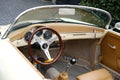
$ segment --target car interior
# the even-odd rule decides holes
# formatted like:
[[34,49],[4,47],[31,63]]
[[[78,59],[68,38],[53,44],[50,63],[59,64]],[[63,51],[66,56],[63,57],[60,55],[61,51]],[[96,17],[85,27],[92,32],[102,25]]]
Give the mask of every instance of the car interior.
[[[53,74],[56,75],[56,73],[61,73],[65,71],[71,60],[71,59],[75,59],[76,61],[76,63],[70,67],[71,68],[67,71],[65,72],[68,72],[69,80],[75,80],[76,78],[79,80],[87,80],[85,79],[79,79],[81,78],[80,75],[83,74],[90,72],[94,70],[100,69],[103,68],[107,69],[109,71],[113,70],[119,73],[120,72],[119,55],[120,50],[119,49],[120,44],[119,43],[119,35],[111,31],[107,31],[103,29],[84,25],[67,23],[48,23],[44,24],[38,24],[30,25],[28,28],[27,25],[24,29],[20,29],[15,31],[10,35],[9,34],[9,38],[13,46],[14,45],[19,51],[20,49],[21,53],[25,55],[29,60],[44,76],[49,78],[50,76],[46,75],[50,72],[46,70],[49,70],[49,68],[52,68],[58,71],[56,72],[52,71]],[[30,55],[28,53],[28,47],[27,42],[28,42],[26,34],[28,34],[29,31],[32,31],[42,27],[46,27],[46,26],[50,28],[51,29],[53,29],[61,35],[63,43],[60,43],[60,39],[59,41],[55,41],[50,47],[50,54],[52,57],[56,56],[60,49],[61,49],[61,44],[63,50],[61,54],[60,58],[51,65],[42,64],[45,66],[42,66],[31,59]],[[45,57],[38,44],[39,43],[35,43],[31,45],[32,56],[37,59],[40,59],[41,61],[45,61],[40,57]],[[40,31],[39,35],[45,37],[43,38],[48,39],[54,35],[56,34],[48,35],[47,37],[47,31],[45,28],[45,32],[40,30]],[[95,73],[93,72],[92,76],[97,75],[95,71]],[[93,80],[97,80],[95,79],[90,79]],[[104,70],[102,69],[103,71],[104,73]],[[69,31],[68,29],[69,26]],[[46,36],[45,34],[46,32]]]
[[[99,27],[95,25],[81,22],[80,25],[78,20],[67,19],[69,21],[74,21],[72,22],[68,22],[59,20],[57,19],[62,15],[57,15],[56,12],[55,11],[55,15],[51,14],[50,13],[44,17],[47,18],[50,14],[54,18],[56,16],[58,17],[57,18],[49,20],[48,18],[45,22],[38,22],[33,20],[33,23],[26,23],[28,22],[18,25],[20,24],[15,24],[13,25],[18,27],[17,28],[13,28],[9,35],[7,35],[9,41],[12,45],[33,68],[35,68],[35,71],[40,74],[40,76],[53,80],[119,80],[120,78],[120,49],[120,44],[119,42],[120,38],[119,33],[116,32],[109,29]],[[37,20],[39,18],[35,15],[34,15],[37,11],[40,15],[40,12],[34,9],[30,12],[29,13],[25,13],[26,20],[30,20],[29,19],[28,15],[31,16]],[[44,12],[54,12],[54,9],[49,10],[49,8],[44,11],[41,7],[41,14],[44,15]],[[75,13],[60,13],[64,10],[58,13],[63,15],[62,17],[67,15],[68,18],[69,18],[69,15],[73,15]],[[97,25],[98,24],[100,24],[104,25],[104,24],[100,17],[101,22],[96,19],[92,22],[98,21]],[[88,10],[83,9],[81,12],[88,12],[93,13],[95,11],[91,12],[88,8]],[[18,23],[22,21],[23,17],[19,17]],[[74,12],[75,9],[74,9],[70,7],[70,9]],[[84,13],[82,19],[86,21],[84,18],[85,18]],[[78,17],[74,16],[72,16],[72,18],[76,18],[78,19]],[[86,17],[88,17],[92,16],[91,14]],[[80,12],[77,8],[76,11]],[[43,18],[41,15],[38,17]],[[105,19],[105,20],[107,24],[107,19]],[[68,10],[69,6],[68,5],[67,11]],[[25,26],[23,27],[21,29],[21,26]],[[96,9],[95,9],[96,12],[98,10]],[[97,18],[99,19],[98,15]],[[64,20],[66,20],[65,17]]]

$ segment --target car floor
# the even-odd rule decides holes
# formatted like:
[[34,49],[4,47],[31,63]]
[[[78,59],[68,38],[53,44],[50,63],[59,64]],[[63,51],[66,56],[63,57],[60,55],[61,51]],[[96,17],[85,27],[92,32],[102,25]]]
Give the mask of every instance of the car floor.
[[[76,80],[76,76],[81,75],[79,74],[83,74],[89,71],[85,68],[77,65],[74,65],[72,66],[71,67],[68,71],[69,80]],[[61,73],[62,72],[66,69],[68,63],[63,61],[59,61],[57,62],[52,66],[55,68]]]
[[48,1],[42,0],[0,0],[0,25],[6,25],[11,23],[11,21],[12,23],[14,19],[22,12],[27,9],[38,6],[48,5],[52,5],[53,3],[49,0]]
[[[72,65],[70,69],[68,71],[68,76],[69,80],[76,80],[76,76],[78,76],[87,72],[89,72],[89,70],[84,67],[76,65]],[[56,69],[59,73],[63,73],[61,72],[65,71],[66,68],[68,64],[69,63],[61,60],[58,60],[58,61],[51,65],[51,67]],[[42,73],[45,77],[49,78],[47,74],[46,76],[46,71],[45,73],[44,69],[39,66],[40,73],[41,71]],[[53,75],[52,73],[51,75]],[[49,68],[48,67],[48,69],[49,69]],[[53,72],[54,72],[54,71],[53,70]],[[49,73],[49,75],[50,75],[50,74]]]

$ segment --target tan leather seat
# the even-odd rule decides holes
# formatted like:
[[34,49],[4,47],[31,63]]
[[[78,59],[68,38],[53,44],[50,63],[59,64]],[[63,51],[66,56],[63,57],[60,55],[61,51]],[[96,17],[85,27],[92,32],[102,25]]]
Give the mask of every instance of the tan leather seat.
[[92,71],[78,76],[77,75],[76,80],[113,80],[113,79],[110,73],[105,69],[100,69],[98,70]]

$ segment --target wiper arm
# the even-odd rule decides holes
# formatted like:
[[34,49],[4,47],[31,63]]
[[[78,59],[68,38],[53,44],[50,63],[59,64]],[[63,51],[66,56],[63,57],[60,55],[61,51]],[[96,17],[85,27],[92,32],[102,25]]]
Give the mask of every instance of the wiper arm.
[[24,23],[16,25],[12,28],[11,27],[11,31],[17,30],[18,29],[23,28],[27,26],[32,25],[34,23],[27,22],[25,23]]
[[60,22],[71,23],[80,24],[92,26],[97,26],[97,25],[85,22],[72,19],[66,18],[52,18],[54,19],[51,18],[49,19],[47,19],[41,22],[42,23],[55,22]]
[[63,22],[65,21],[59,18],[52,18],[54,19],[50,18],[43,21],[46,22],[52,21],[57,22]]
[[31,22],[32,21],[28,22],[30,21],[23,23],[19,24],[14,26],[11,30],[12,31],[22,28],[23,28],[30,25],[34,24],[45,23],[57,22],[61,22],[70,23],[81,24],[93,26],[97,26],[96,25],[85,22],[80,21],[67,18],[52,18],[54,19],[50,18],[48,19],[47,19],[43,21],[39,21],[35,22],[37,21],[33,22],[35,21]]

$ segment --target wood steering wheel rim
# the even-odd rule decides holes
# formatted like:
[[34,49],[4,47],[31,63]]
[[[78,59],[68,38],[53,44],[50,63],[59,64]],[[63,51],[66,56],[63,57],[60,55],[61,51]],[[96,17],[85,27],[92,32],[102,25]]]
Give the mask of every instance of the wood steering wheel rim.
[[[61,54],[63,49],[63,42],[61,37],[58,32],[51,28],[43,26],[38,26],[41,28],[39,28],[33,32],[28,41],[28,52],[30,56],[33,60],[39,64],[44,65],[49,65],[57,61]],[[60,47],[55,58],[50,62],[43,62],[39,60],[35,59],[35,58],[32,53],[31,44],[31,42],[34,36],[38,31],[43,30],[45,30],[43,29],[50,30],[57,35],[57,36],[59,40]]]

